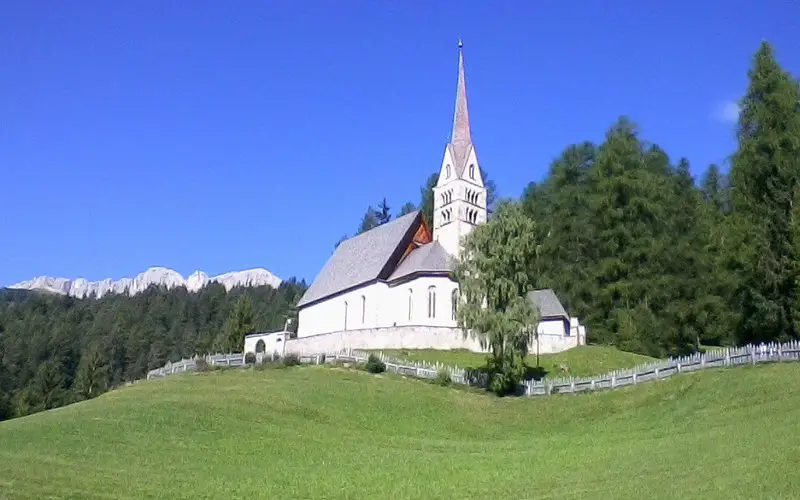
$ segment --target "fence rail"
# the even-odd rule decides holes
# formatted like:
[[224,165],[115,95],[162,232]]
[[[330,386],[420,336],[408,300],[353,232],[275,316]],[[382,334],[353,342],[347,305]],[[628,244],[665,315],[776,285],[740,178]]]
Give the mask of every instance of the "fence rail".
[[[538,396],[559,393],[574,393],[618,388],[666,378],[679,373],[690,372],[704,369],[763,363],[800,361],[800,340],[791,342],[750,345],[734,348],[714,348],[702,353],[651,362],[629,369],[613,371],[603,375],[588,377],[558,377],[524,381],[520,386],[520,392],[528,396]],[[340,351],[299,357],[300,362],[306,364],[318,364],[342,362],[362,363],[367,361],[371,354],[376,355],[385,365],[388,372],[425,379],[433,379],[445,371],[454,383],[472,386],[485,386],[488,378],[485,372],[437,363],[403,360],[390,357],[380,352],[374,353],[350,349]],[[198,360],[204,360],[209,366],[245,366],[245,359],[242,353],[228,353],[188,358],[148,372],[147,379],[163,377],[176,373],[196,371]],[[258,357],[257,362],[263,362],[266,358]]]

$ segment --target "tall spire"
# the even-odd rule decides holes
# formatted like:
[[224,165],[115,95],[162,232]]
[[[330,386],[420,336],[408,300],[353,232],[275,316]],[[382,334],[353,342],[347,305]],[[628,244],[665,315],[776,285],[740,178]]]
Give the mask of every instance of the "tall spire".
[[458,80],[452,132],[450,144],[451,144],[455,170],[460,178],[466,166],[465,163],[472,143],[471,138],[465,79],[464,63],[463,56],[463,43],[459,38],[458,47],[459,52],[458,65]]

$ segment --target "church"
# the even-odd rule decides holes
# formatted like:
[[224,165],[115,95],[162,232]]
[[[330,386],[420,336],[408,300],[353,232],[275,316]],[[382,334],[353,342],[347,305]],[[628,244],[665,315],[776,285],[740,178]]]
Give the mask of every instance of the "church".
[[[487,196],[470,130],[462,43],[459,42],[457,87],[451,137],[445,148],[437,184],[433,189],[434,201],[433,221],[426,221],[420,211],[412,212],[341,242],[327,261],[298,304],[298,326],[296,338],[287,340],[285,350],[302,354],[312,354],[348,348],[361,349],[467,349],[478,352],[484,351],[477,341],[465,336],[455,320],[460,288],[452,273],[455,258],[459,256],[462,238],[478,225],[487,222]],[[532,352],[558,352],[585,343],[585,329],[577,319],[569,317],[553,290],[531,291],[528,298],[539,311],[539,346],[531,345]]]

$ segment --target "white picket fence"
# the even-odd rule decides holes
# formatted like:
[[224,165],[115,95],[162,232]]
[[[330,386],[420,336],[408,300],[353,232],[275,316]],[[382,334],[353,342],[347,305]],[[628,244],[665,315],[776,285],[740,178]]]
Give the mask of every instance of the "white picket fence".
[[[527,380],[520,385],[520,393],[530,396],[548,395],[558,393],[574,393],[618,388],[666,378],[679,373],[707,369],[759,363],[800,361],[800,340],[791,342],[750,345],[734,348],[717,348],[687,356],[666,359],[640,365],[630,369],[614,371],[603,375],[588,377],[546,377],[541,380]],[[374,353],[350,349],[340,351],[299,357],[300,362],[306,364],[316,364],[344,362],[365,363],[372,353],[385,364],[387,372],[424,379],[434,379],[441,373],[447,373],[454,384],[476,386],[485,386],[487,378],[485,372],[437,363],[403,360],[390,357],[380,352]],[[197,359],[204,359],[209,366],[245,367],[244,355],[240,353],[230,353],[196,357],[182,360],[151,371],[147,374],[147,379],[163,377],[176,373],[197,370]],[[258,363],[268,359],[259,356]]]

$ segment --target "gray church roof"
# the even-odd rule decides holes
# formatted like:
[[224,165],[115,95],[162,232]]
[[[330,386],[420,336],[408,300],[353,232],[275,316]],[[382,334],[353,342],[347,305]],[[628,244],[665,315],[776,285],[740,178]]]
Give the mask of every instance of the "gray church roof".
[[448,272],[452,270],[453,263],[453,259],[441,245],[437,240],[423,245],[409,253],[388,279],[392,281],[421,272]]
[[540,319],[559,318],[563,318],[569,320],[569,316],[552,289],[541,289],[528,292],[527,298],[530,303],[538,309],[539,313]]
[[298,303],[300,307],[374,280],[389,277],[381,275],[392,271],[386,267],[392,264],[393,257],[399,259],[398,253],[404,250],[402,243],[411,239],[421,217],[421,213],[417,211],[405,215],[341,242]]

